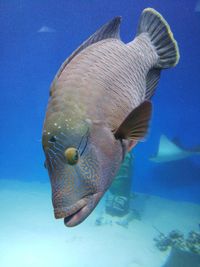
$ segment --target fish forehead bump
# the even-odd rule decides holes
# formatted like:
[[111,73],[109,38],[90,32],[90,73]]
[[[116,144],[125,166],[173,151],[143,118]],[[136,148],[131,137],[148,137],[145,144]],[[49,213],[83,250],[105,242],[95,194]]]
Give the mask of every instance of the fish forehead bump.
[[72,134],[77,135],[82,135],[91,127],[92,123],[92,121],[83,117],[82,118],[61,112],[55,112],[57,113],[52,113],[47,116],[46,116],[43,128],[43,136],[54,135],[59,134],[63,132],[67,136]]

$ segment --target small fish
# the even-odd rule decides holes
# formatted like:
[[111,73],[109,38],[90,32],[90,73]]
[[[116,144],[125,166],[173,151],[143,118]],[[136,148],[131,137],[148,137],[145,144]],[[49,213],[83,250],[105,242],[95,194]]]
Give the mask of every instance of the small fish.
[[146,8],[141,15],[136,38],[128,44],[123,43],[119,35],[120,17],[115,18],[103,26],[81,45],[62,65],[51,84],[49,101],[43,128],[42,142],[46,158],[45,165],[49,173],[52,189],[52,196],[55,218],[64,218],[65,226],[74,226],[79,224],[90,214],[112,182],[126,153],[140,141],[146,135],[152,111],[152,104],[150,100],[158,83],[162,69],[175,66],[179,60],[179,54],[178,47],[168,24],[158,12],[151,8]]

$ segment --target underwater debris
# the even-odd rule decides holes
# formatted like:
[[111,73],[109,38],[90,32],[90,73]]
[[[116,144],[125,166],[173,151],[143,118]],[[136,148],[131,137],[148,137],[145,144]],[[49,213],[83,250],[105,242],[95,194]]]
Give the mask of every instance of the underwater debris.
[[174,230],[170,232],[169,235],[170,242],[172,247],[177,247],[181,249],[185,249],[185,245],[184,236],[179,230]]
[[98,217],[95,221],[95,225],[98,226],[108,225],[112,226],[113,224],[112,220],[108,219],[104,218],[106,217],[100,216],[102,217]]
[[[141,216],[139,212],[131,207],[131,201],[137,196],[131,192],[131,187],[133,172],[133,156],[131,152],[127,153],[123,162],[121,165],[119,170],[109,190],[110,193],[107,195],[105,205],[104,215],[97,218],[95,222],[95,225],[99,226],[107,224],[116,224],[121,226],[125,228],[128,228],[130,222],[134,220],[141,220]],[[104,218],[111,218],[108,220]]]
[[133,156],[131,152],[130,152],[125,155],[125,157],[123,163],[122,163],[118,172],[114,179],[109,191],[111,194],[107,196],[106,203],[106,207],[105,209],[106,213],[111,215],[112,216],[117,216],[121,217],[126,215],[129,213],[130,209],[130,202],[132,197],[131,186],[132,188],[133,167]]
[[138,211],[134,209],[135,210],[131,210],[125,217],[126,218],[116,221],[116,225],[117,224],[126,228],[128,228],[130,222],[134,220],[139,220],[139,221],[141,220],[141,216],[139,212]]
[[106,203],[106,213],[110,214],[112,216],[116,216],[121,217],[126,215],[129,211],[129,202],[127,197],[120,196],[116,196],[111,194],[111,195],[108,196]]
[[200,267],[200,255],[193,253],[189,251],[185,251],[178,248],[173,247],[171,250],[166,262],[162,267]]
[[132,210],[126,215],[122,217],[120,216],[115,216],[105,213],[104,215],[106,216],[101,216],[96,219],[95,221],[95,225],[98,226],[107,225],[111,225],[116,224],[121,226],[125,228],[128,228],[130,222],[132,222],[134,220],[141,220],[141,217],[138,211],[134,210]]
[[139,211],[135,209],[132,209],[131,212],[129,212],[128,216],[127,214],[127,219],[129,222],[135,219],[136,220],[142,221],[141,220],[141,215]]
[[129,228],[128,227],[129,222],[126,220],[122,220],[120,221],[116,221],[116,225],[117,224],[125,228]]
[[103,225],[104,221],[104,218],[102,217],[100,217],[96,219],[95,224],[96,226],[100,226]]
[[194,232],[196,231],[191,231],[190,233],[189,231],[188,238],[186,240],[186,245],[189,250],[194,253],[196,253],[200,255],[200,233]]
[[170,248],[177,248],[181,250],[191,252],[200,255],[200,233],[193,231],[192,231],[188,233],[188,236],[185,240],[184,236],[183,232],[182,234],[179,230],[172,230],[167,236],[162,233],[159,230],[159,236],[153,239],[155,242],[156,247],[161,251],[165,251],[169,249]]

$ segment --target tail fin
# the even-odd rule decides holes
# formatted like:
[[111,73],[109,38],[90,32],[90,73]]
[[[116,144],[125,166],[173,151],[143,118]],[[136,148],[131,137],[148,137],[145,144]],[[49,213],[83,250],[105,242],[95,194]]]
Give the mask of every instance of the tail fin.
[[158,55],[159,57],[158,63],[156,64],[155,68],[169,68],[174,66],[178,63],[179,59],[179,51],[177,43],[174,38],[172,33],[170,27],[161,14],[160,14],[155,10],[151,8],[147,8],[145,9],[144,9],[141,15],[139,24],[138,29],[138,35],[145,32],[149,34],[150,39],[152,43],[155,47]]

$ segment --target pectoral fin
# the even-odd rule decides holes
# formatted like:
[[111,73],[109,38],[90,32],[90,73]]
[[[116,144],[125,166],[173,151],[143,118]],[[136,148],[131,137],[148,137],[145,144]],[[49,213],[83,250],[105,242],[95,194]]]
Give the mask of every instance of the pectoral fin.
[[152,105],[150,101],[145,101],[141,104],[130,113],[125,119],[114,134],[115,138],[118,139],[127,139],[131,140],[138,141],[145,137],[147,133],[151,116],[152,110]]

